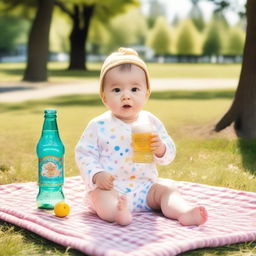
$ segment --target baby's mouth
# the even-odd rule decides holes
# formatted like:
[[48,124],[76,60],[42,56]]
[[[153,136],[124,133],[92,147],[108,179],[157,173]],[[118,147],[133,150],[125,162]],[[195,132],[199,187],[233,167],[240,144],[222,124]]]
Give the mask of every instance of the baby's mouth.
[[132,106],[128,104],[126,104],[122,106],[122,108],[127,109],[131,108]]

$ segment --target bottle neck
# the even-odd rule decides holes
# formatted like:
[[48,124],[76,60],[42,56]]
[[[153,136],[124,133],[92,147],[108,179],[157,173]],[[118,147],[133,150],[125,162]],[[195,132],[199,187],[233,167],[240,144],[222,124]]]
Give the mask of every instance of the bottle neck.
[[56,119],[55,117],[45,117],[44,123],[43,126],[43,131],[42,131],[43,133],[47,131],[57,132],[58,134],[58,128],[57,124]]

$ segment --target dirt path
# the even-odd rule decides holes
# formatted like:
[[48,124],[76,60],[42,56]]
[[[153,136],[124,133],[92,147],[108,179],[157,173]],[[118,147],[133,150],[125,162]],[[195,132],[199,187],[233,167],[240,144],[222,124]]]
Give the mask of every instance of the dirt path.
[[[53,97],[61,95],[82,94],[94,94],[99,92],[98,80],[86,80],[85,82],[63,83],[54,83],[50,82],[42,83],[13,82],[0,82],[0,102],[22,102],[28,100]],[[151,79],[151,85],[152,91],[175,90],[193,90],[216,89],[228,89],[230,88],[235,89],[237,85],[237,79],[199,79],[201,78],[195,79],[190,78],[182,79],[168,79],[162,78],[164,79]]]

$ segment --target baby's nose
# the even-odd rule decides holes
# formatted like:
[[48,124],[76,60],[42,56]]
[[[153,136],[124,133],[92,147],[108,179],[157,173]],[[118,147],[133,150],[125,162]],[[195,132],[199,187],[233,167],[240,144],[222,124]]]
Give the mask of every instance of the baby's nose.
[[130,99],[130,92],[126,90],[123,92],[122,99],[125,100]]

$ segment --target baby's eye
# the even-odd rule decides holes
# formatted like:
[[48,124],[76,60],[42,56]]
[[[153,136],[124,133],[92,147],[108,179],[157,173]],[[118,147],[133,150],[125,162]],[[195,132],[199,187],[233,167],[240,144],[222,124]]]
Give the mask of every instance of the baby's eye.
[[120,92],[120,88],[114,88],[113,91],[117,93]]
[[131,89],[132,92],[136,92],[139,91],[139,88],[135,87]]

